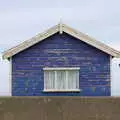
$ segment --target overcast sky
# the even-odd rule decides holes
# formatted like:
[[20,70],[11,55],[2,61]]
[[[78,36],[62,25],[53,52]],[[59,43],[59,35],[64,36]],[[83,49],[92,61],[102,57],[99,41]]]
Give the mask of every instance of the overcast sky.
[[[37,33],[42,32],[52,26],[58,23],[61,17],[63,22],[76,29],[91,36],[104,43],[118,50],[120,50],[120,1],[118,0],[58,0],[60,1],[54,0],[18,0],[20,1],[14,0],[0,0],[0,53],[17,44],[36,35]],[[1,57],[0,62],[0,95],[10,95],[10,91],[9,70],[9,66],[8,61],[3,61]],[[115,95],[120,95],[120,69],[118,65],[120,63],[120,59],[114,59],[112,63],[112,95],[117,96]]]

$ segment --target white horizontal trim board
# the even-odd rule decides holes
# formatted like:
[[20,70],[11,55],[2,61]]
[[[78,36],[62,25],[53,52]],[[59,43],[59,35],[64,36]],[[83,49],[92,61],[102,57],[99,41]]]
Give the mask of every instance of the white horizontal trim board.
[[80,92],[82,90],[78,89],[60,89],[62,90],[58,89],[59,90],[55,89],[45,89],[42,91],[47,92]]
[[77,67],[57,67],[53,68],[43,68],[43,70],[79,70],[81,68]]

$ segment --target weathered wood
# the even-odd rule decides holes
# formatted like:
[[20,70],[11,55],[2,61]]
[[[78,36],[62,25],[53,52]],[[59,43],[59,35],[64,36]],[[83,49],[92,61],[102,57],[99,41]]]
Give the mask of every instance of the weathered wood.
[[[65,33],[61,34],[57,33],[43,41],[38,43],[22,52],[19,53],[12,57],[12,81],[13,79],[12,86],[12,95],[15,96],[68,96],[110,96],[111,94],[110,87],[111,89],[110,82],[110,55],[107,54],[96,48],[89,45],[84,42],[77,40],[76,38],[69,35]],[[57,68],[61,67],[66,68],[80,68],[79,75],[79,84],[81,91],[77,92],[68,92],[70,93],[64,92],[60,93],[54,92],[56,93],[51,93],[43,92],[44,88],[44,69],[42,68],[52,68],[50,67]],[[54,45],[58,43],[59,44],[58,46]],[[42,51],[38,48],[43,48]],[[47,48],[44,46],[48,45]]]
[[60,32],[61,35],[64,32],[69,34],[75,37],[75,38],[79,38],[78,39],[83,41],[90,45],[92,45],[92,46],[97,48],[114,57],[120,57],[120,52],[96,40],[86,35],[81,32],[77,31],[70,27],[64,24],[61,24],[61,23],[51,28],[43,33],[41,33],[34,37],[20,44],[19,45],[8,50],[3,53],[3,57],[4,59],[7,58],[11,57],[16,54],[28,48],[41,41],[44,40],[44,39],[49,37],[58,32]]

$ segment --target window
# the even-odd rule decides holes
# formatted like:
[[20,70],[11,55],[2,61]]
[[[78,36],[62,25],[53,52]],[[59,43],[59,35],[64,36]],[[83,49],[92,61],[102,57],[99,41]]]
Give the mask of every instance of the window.
[[79,91],[79,68],[44,68],[44,91]]

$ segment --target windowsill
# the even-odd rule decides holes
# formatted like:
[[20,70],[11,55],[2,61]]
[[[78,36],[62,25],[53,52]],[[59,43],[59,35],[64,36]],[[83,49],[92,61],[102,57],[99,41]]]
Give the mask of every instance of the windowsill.
[[44,89],[43,92],[80,92],[82,90],[78,89],[70,89],[66,90],[62,89],[63,90],[50,89],[46,90],[48,89]]

